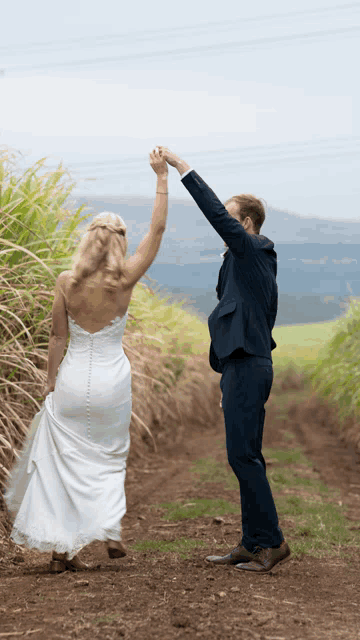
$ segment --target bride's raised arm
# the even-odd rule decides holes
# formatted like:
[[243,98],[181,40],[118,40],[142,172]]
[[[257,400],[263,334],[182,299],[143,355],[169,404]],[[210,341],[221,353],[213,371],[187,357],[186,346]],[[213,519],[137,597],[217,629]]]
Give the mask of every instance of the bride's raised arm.
[[156,196],[150,225],[150,229],[141,242],[136,251],[126,262],[125,267],[125,279],[128,286],[132,288],[137,283],[154,261],[159,249],[166,226],[168,207],[168,169],[167,164],[163,156],[157,146],[149,155],[150,159],[150,164],[157,176],[156,189]]

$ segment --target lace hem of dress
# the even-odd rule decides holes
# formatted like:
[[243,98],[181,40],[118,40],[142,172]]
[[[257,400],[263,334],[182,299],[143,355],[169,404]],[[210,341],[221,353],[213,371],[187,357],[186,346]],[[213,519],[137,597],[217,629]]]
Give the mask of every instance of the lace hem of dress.
[[29,549],[34,548],[41,552],[46,552],[53,551],[57,553],[67,553],[68,559],[72,559],[82,548],[94,541],[101,541],[112,540],[121,541],[121,526],[117,529],[99,529],[98,531],[90,533],[78,533],[69,545],[69,541],[54,540],[45,542],[42,538],[40,530],[32,530],[31,533],[25,533],[14,525],[10,537],[16,544],[24,546]]

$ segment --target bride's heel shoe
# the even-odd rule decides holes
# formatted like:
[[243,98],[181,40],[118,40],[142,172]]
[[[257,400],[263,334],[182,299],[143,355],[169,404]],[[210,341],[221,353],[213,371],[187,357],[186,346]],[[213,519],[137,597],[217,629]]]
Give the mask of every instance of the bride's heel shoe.
[[50,573],[60,573],[66,571],[66,567],[65,563],[57,560],[52,560],[50,563]]
[[127,551],[125,547],[122,542],[118,541],[107,540],[106,544],[108,553],[110,559],[126,557],[125,556],[127,555]]
[[67,567],[66,566],[66,554],[57,554],[53,553],[52,559],[50,563],[50,573],[60,573],[66,571]]

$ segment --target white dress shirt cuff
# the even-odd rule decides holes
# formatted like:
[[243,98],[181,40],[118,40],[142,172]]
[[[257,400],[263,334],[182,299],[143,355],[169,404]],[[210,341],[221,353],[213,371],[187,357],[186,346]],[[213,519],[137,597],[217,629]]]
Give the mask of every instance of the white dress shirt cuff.
[[192,168],[186,171],[186,172],[181,175],[181,180],[189,173],[193,170]]

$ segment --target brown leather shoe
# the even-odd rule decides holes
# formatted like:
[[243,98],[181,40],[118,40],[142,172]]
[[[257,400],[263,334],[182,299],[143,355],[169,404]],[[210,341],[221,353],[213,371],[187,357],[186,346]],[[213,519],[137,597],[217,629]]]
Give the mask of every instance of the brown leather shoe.
[[248,551],[242,546],[238,545],[228,554],[224,556],[207,556],[206,560],[215,564],[234,565],[238,563],[246,563],[250,561],[255,558],[254,554]]
[[91,567],[82,561],[81,561],[77,555],[75,555],[71,560],[67,559],[66,558],[65,563],[68,569],[73,571],[90,569]]
[[73,559],[68,559],[66,553],[60,554],[53,552],[52,556],[52,560],[50,563],[50,573],[59,573],[68,570],[74,571],[90,569],[89,565],[88,565],[81,561],[77,555],[72,558]]
[[243,570],[264,573],[269,571],[278,563],[288,561],[292,555],[289,547],[285,540],[284,540],[279,548],[259,548],[257,552],[254,553],[254,559],[251,561],[244,564],[240,563],[235,566],[235,570]]

